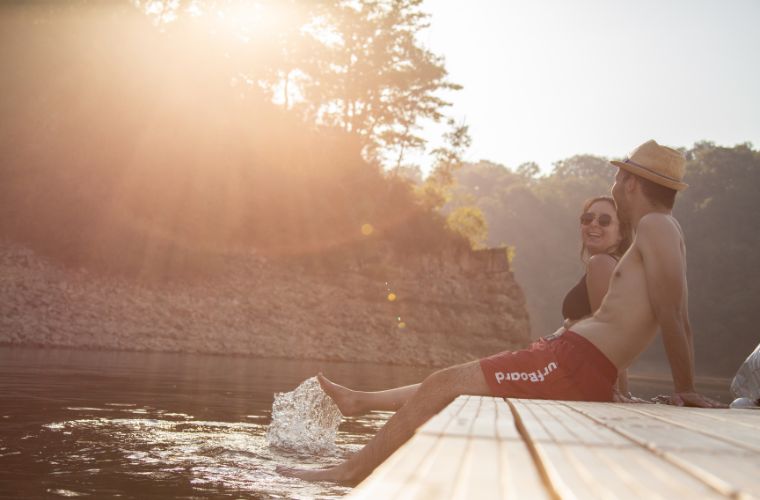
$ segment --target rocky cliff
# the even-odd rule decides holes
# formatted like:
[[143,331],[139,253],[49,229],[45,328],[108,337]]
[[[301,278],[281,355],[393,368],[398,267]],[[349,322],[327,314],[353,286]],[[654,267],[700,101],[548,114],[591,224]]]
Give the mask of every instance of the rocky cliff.
[[491,258],[468,258],[461,262],[419,263],[404,269],[321,272],[299,264],[270,261],[254,254],[229,255],[215,276],[201,280],[155,284],[138,283],[60,266],[22,246],[6,241],[0,243],[0,344],[72,348],[186,352],[436,366],[449,365],[507,349],[522,347],[529,342],[529,324],[523,295],[511,272],[494,268]]

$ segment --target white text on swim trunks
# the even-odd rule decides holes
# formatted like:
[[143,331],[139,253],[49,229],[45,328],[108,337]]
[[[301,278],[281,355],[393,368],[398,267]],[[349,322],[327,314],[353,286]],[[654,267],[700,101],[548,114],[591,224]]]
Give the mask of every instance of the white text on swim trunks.
[[557,368],[557,362],[551,362],[545,368],[530,372],[495,372],[495,378],[500,385],[503,381],[517,381],[521,380],[525,381],[529,381],[533,383],[539,382],[543,382],[546,376]]

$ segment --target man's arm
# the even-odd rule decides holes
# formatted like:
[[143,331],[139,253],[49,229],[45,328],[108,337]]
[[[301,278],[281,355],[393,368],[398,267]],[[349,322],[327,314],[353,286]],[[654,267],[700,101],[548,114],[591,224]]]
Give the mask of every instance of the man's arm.
[[641,219],[638,226],[636,239],[641,255],[646,275],[649,298],[663,337],[663,341],[670,365],[674,384],[674,403],[681,405],[690,405],[711,407],[720,404],[696,394],[694,386],[694,364],[692,335],[688,317],[688,305],[686,283],[686,265],[680,232],[670,217],[659,214],[651,214]]
[[[688,314],[688,287],[686,279],[684,275],[684,297],[681,315],[687,342],[688,352],[692,369],[692,374],[694,371],[694,348],[693,335]],[[686,267],[684,263],[684,272],[686,271]]]
[[[676,391],[671,400],[672,404],[679,406],[719,407],[727,407],[727,405],[715,400],[702,396],[695,392],[680,393]],[[682,315],[688,346],[688,352],[693,374],[694,368],[694,347],[693,336],[688,315],[688,287],[686,287],[684,305]]]

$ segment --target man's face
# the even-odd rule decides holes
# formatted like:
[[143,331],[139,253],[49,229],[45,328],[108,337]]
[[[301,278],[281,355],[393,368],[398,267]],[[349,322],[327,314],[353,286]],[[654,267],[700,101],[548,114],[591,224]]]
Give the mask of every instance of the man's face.
[[625,182],[628,176],[628,174],[622,169],[618,168],[614,183],[611,189],[611,193],[616,203],[619,219],[624,221],[628,220],[629,210],[628,211],[629,206],[625,191]]

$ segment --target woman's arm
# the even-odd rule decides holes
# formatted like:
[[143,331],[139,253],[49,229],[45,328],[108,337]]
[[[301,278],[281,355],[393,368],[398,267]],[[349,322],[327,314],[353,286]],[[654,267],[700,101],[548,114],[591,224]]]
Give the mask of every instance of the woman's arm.
[[607,254],[597,254],[590,258],[587,265],[586,282],[592,314],[598,310],[608,290],[610,281],[615,268],[618,262],[611,256]]

